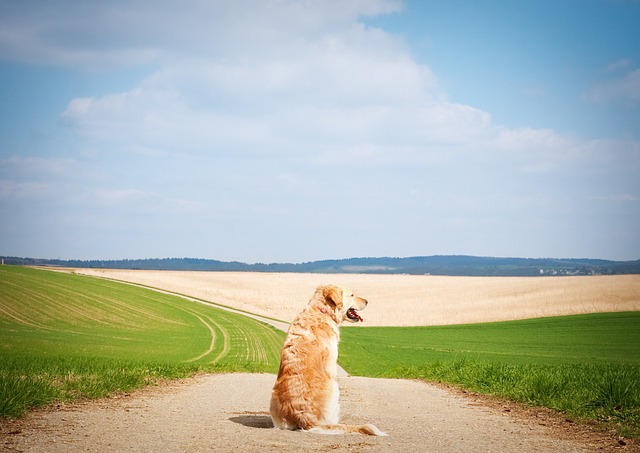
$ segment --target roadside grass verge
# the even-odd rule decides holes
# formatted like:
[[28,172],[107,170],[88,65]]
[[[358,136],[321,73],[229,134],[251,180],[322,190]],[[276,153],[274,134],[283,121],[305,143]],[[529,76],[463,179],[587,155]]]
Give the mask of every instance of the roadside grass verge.
[[19,417],[29,409],[55,402],[107,396],[119,391],[129,391],[160,380],[185,377],[198,372],[276,372],[284,333],[250,318],[147,289],[90,277],[27,268],[0,266],[0,417]]
[[529,405],[551,408],[577,420],[597,422],[602,425],[615,426],[621,436],[632,438],[640,437],[640,312],[608,313],[470,325],[426,327],[380,327],[343,329],[340,356],[341,365],[351,374],[374,377],[404,378],[446,383],[481,393],[509,399]]

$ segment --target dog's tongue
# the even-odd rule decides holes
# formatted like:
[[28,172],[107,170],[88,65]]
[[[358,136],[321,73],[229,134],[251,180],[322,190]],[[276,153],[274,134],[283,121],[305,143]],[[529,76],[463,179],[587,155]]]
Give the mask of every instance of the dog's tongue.
[[349,310],[349,314],[352,319],[356,319],[357,318],[359,322],[363,322],[363,318],[352,308],[350,309]]

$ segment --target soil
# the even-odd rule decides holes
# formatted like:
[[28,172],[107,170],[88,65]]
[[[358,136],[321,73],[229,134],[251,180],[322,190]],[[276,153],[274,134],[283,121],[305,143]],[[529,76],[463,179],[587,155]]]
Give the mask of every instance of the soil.
[[268,411],[270,392],[276,376],[268,374],[221,374],[203,375],[181,381],[173,381],[139,391],[102,400],[57,406],[33,412],[22,419],[0,423],[0,452],[95,452],[116,451],[139,452],[229,452],[252,451],[271,452],[294,451],[323,452],[331,451],[374,452],[430,451],[437,452],[543,452],[640,451],[639,444],[619,439],[609,433],[595,432],[584,426],[543,411],[532,411],[505,403],[419,381],[340,377],[342,421],[348,423],[373,423],[388,433],[388,437],[373,437],[359,434],[343,435],[314,434],[298,431],[283,431],[273,427]]

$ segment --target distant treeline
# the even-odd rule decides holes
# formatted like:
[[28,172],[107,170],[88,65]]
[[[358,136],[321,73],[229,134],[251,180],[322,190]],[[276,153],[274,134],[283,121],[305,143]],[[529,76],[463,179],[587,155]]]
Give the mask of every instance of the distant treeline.
[[640,274],[640,260],[632,261],[614,261],[594,259],[553,259],[507,258],[460,256],[421,256],[402,258],[383,257],[379,258],[356,258],[293,263],[249,264],[235,261],[229,262],[207,259],[185,258],[104,260],[65,260],[5,257],[1,257],[3,264],[93,268],[195,271],[225,271],[323,273],[349,273],[435,275],[464,276],[531,276]]

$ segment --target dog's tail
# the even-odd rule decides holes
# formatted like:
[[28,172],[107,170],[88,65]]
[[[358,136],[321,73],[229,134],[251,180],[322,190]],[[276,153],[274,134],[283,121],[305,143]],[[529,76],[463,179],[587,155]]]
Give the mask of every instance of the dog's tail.
[[355,425],[337,424],[329,424],[325,425],[318,425],[306,431],[321,434],[336,434],[357,433],[375,436],[387,436],[387,434],[372,424]]

